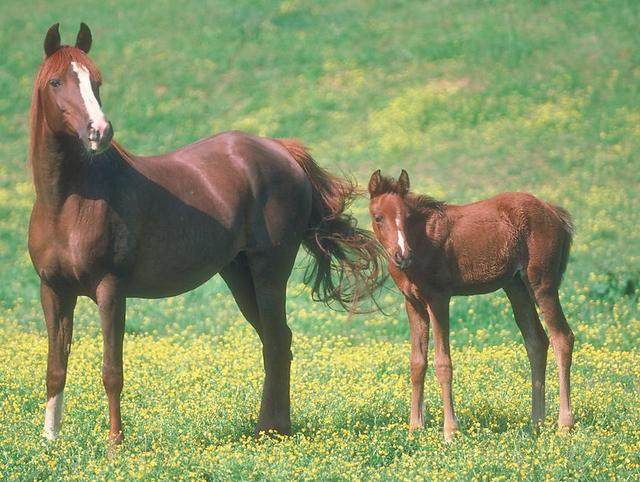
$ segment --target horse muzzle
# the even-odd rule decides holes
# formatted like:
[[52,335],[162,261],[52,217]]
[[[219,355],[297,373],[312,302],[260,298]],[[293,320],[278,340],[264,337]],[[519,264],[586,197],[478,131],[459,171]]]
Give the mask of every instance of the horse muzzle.
[[88,144],[89,150],[93,153],[99,153],[104,151],[108,148],[113,137],[113,130],[111,122],[105,121],[97,125],[90,123],[88,130]]
[[398,251],[392,256],[392,261],[399,269],[404,270],[408,269],[412,265],[414,257],[413,253],[410,249],[406,254],[403,254]]

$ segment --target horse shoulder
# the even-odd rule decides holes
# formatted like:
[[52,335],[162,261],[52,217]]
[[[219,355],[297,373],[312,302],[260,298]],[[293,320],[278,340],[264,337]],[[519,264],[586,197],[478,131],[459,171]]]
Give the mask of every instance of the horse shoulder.
[[107,204],[104,200],[94,199],[86,199],[75,194],[68,197],[58,213],[46,213],[37,202],[34,206],[29,233],[29,250],[34,266],[42,279],[48,281],[63,279],[79,281],[86,278],[88,273],[107,255],[110,247]]

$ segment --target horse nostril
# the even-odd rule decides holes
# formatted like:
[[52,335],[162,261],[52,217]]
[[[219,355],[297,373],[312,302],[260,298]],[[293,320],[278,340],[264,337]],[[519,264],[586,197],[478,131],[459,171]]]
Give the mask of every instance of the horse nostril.
[[393,260],[396,265],[401,269],[405,269],[409,267],[412,263],[413,258],[413,254],[410,250],[404,256],[400,251],[396,251],[393,256]]

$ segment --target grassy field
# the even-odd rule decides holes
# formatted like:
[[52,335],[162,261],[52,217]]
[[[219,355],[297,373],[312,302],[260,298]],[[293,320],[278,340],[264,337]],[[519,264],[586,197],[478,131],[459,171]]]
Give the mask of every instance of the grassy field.
[[[176,478],[435,479],[640,479],[640,197],[640,2],[509,1],[196,1],[142,0],[89,2],[4,0],[0,8],[0,383],[0,479]],[[425,431],[409,437],[407,421],[409,408],[408,329],[400,295],[391,284],[380,299],[388,314],[348,317],[313,302],[301,281],[304,255],[290,281],[288,310],[293,336],[292,414],[295,436],[281,440],[255,440],[250,436],[257,416],[262,376],[259,344],[219,277],[181,297],[159,301],[131,300],[128,311],[123,408],[127,440],[115,457],[106,457],[107,412],[100,378],[101,342],[96,310],[87,299],[79,302],[66,394],[66,412],[60,440],[48,445],[40,439],[45,397],[46,338],[38,296],[38,282],[26,249],[26,230],[34,193],[26,163],[30,94],[47,27],[59,20],[64,41],[72,43],[81,19],[90,24],[94,37],[92,57],[103,71],[102,106],[114,125],[117,139],[135,153],[150,154],[169,150],[228,128],[303,139],[323,166],[348,173],[363,184],[376,167],[395,175],[407,168],[416,190],[459,204],[507,190],[526,190],[567,208],[574,215],[577,233],[561,296],[567,317],[577,336],[572,382],[577,427],[570,435],[556,434],[557,388],[555,365],[550,355],[547,393],[548,417],[540,435],[529,430],[529,371],[524,349],[504,294],[455,299],[452,309],[454,389],[463,435],[448,447],[441,442],[441,405],[432,369],[427,375]],[[368,224],[365,199],[353,206],[362,224]]]

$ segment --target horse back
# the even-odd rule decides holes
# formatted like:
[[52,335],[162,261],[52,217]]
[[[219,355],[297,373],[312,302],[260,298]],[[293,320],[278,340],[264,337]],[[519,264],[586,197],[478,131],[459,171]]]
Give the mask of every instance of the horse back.
[[537,263],[560,261],[556,257],[566,239],[564,223],[555,207],[530,194],[514,192],[500,194],[491,198],[465,205],[446,205],[440,214],[429,219],[426,226],[427,237],[432,244],[434,253],[431,257],[431,271],[437,279],[436,283],[446,287],[455,294],[472,294],[492,291],[501,287],[527,266],[532,260]]

